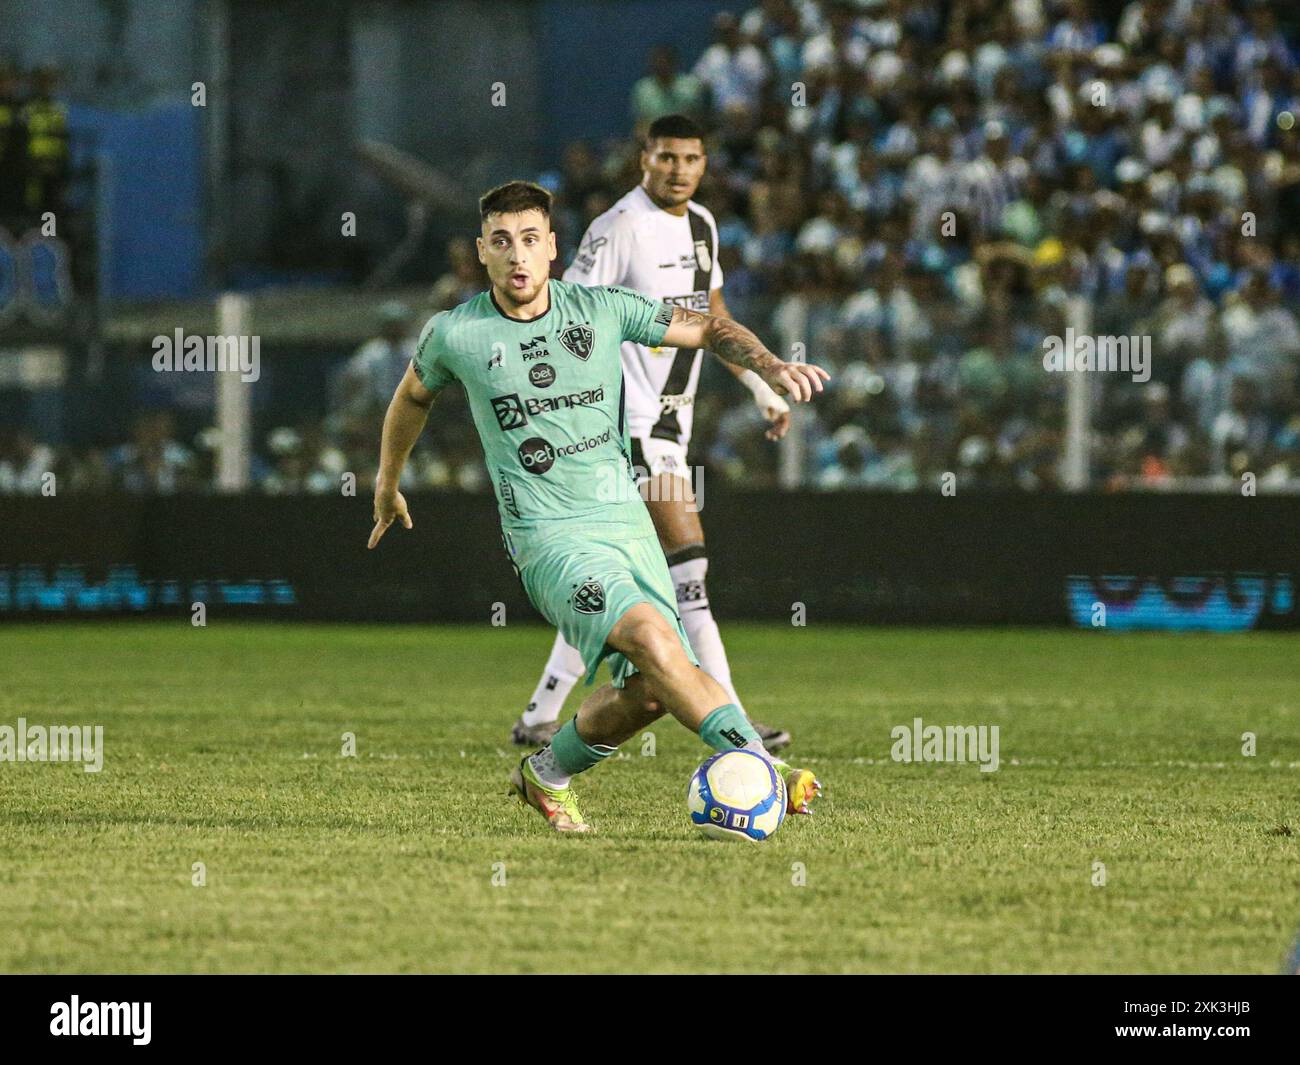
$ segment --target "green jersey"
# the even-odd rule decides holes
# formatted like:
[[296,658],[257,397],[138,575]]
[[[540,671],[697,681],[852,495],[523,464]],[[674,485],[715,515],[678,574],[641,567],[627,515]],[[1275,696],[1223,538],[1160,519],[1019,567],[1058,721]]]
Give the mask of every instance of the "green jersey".
[[624,340],[652,347],[660,345],[671,320],[672,306],[620,287],[588,287],[551,279],[548,310],[527,322],[505,316],[489,290],[429,320],[419,337],[414,364],[422,383],[434,392],[456,379],[464,385],[505,528],[533,529],[555,522],[577,523],[591,519],[642,525],[646,514],[632,476],[620,348]]

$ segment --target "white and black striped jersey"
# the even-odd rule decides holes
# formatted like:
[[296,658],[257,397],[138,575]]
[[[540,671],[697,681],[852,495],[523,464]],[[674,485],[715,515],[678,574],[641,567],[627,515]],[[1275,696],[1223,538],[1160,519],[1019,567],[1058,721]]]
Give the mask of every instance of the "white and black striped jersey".
[[[563,280],[586,285],[621,285],[662,301],[707,313],[710,290],[722,287],[723,275],[719,264],[717,225],[710,211],[690,201],[683,217],[657,207],[640,185],[591,223]],[[689,441],[701,359],[701,349],[652,348],[627,342],[622,345],[627,419],[631,436],[670,440],[684,445]]]

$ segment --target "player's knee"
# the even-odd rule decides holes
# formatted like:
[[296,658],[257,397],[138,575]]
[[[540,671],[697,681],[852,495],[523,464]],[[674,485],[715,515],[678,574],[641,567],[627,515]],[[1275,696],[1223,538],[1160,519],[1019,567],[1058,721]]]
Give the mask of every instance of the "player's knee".
[[663,618],[656,613],[639,618],[625,629],[623,635],[624,653],[643,672],[658,672],[671,667],[677,656],[683,653],[679,639]]

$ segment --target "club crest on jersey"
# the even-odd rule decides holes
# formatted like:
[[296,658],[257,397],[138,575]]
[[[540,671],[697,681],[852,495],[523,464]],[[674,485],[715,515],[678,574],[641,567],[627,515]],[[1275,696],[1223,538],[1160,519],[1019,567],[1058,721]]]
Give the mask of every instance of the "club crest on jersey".
[[573,355],[583,361],[587,360],[591,355],[594,345],[594,331],[590,325],[585,324],[571,325],[559,334],[559,338],[563,346]]
[[582,584],[572,596],[571,601],[575,611],[586,614],[599,614],[605,610],[605,593],[602,585],[597,580],[588,580]]
[[701,271],[710,271],[712,264],[711,253],[708,241],[704,240],[695,240],[694,244],[696,264]]
[[504,350],[499,350],[491,356],[487,366],[488,371],[498,368],[503,367]]

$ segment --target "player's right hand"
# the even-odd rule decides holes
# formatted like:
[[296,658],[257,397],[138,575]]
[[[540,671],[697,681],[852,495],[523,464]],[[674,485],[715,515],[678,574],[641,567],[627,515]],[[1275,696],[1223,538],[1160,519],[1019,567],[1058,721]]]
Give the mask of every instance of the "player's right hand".
[[784,362],[763,373],[762,377],[771,388],[779,395],[788,397],[792,402],[810,402],[814,393],[823,391],[822,382],[830,379],[829,373],[820,367],[801,362]]
[[374,503],[374,515],[375,525],[370,535],[367,547],[373,549],[393,522],[399,518],[404,528],[409,530],[414,526],[408,511],[406,500],[400,491],[386,491],[382,492],[377,490]]

